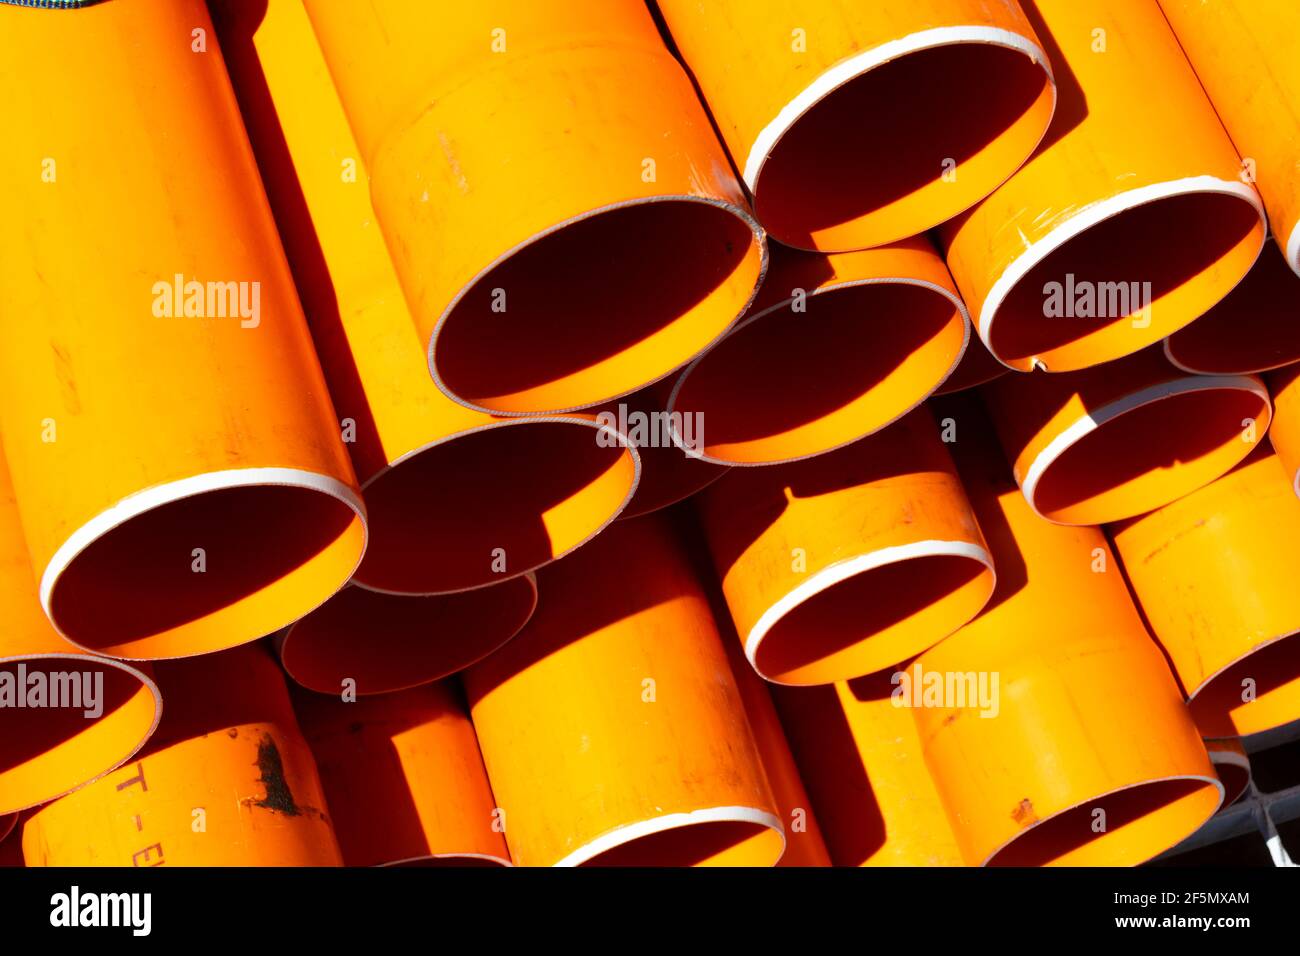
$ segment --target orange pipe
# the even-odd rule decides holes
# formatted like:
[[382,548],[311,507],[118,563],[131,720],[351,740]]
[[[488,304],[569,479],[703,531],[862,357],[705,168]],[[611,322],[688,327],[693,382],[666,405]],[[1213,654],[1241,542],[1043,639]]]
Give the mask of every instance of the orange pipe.
[[1269,433],[1269,439],[1293,484],[1296,494],[1300,497],[1300,364],[1294,364],[1270,373],[1266,378],[1274,409],[1273,420]]
[[733,157],[755,199],[756,212],[775,238],[795,247],[831,252],[878,246],[922,232],[980,201],[1027,159],[1048,129],[1056,98],[1051,70],[1038,39],[1016,0],[922,0],[905,4],[865,4],[842,0],[657,0],[670,31],[709,104]]
[[505,414],[568,410],[607,402],[664,377],[719,337],[745,309],[766,267],[765,241],[687,77],[664,47],[649,14],[639,1],[505,0],[449,6],[433,18],[423,0],[394,0],[361,4],[309,0],[307,7],[371,177],[372,199],[439,388],[469,407]]
[[1257,183],[1270,217],[1275,240],[1292,269],[1300,274],[1300,184],[1295,173],[1300,163],[1300,9],[1291,0],[1159,0],[1160,6],[1230,135],[1245,159],[1248,178]]
[[596,411],[596,420],[623,437],[636,448],[642,471],[632,499],[620,515],[621,519],[634,518],[670,506],[693,495],[722,476],[728,468],[698,456],[703,420],[698,418],[683,420],[674,427],[672,417],[666,409],[670,391],[669,383],[661,382]]
[[1132,604],[1120,570],[1100,530],[1053,525],[1032,513],[992,443],[978,438],[989,431],[987,420],[968,403],[945,410],[963,437],[953,451],[999,569],[998,588],[983,615],[918,658],[901,688],[915,718],[929,767],[965,858],[971,865],[1132,865],[1153,857],[1195,831],[1219,806],[1224,793],[1176,684]]
[[1239,740],[1235,739],[1206,740],[1208,754],[1218,777],[1225,790],[1225,795],[1222,807],[1228,807],[1241,797],[1250,786],[1252,776],[1249,759]]
[[[5,814],[40,804],[104,775],[131,757],[156,730],[163,702],[148,665],[135,666],[89,654],[67,643],[53,630],[40,607],[7,468],[0,457],[0,779],[0,831],[5,827]],[[28,702],[43,702],[41,709],[27,709]],[[43,687],[42,698],[31,696]]]
[[596,423],[586,416],[505,420],[466,408],[444,396],[430,380],[425,357],[370,202],[365,169],[305,10],[297,0],[275,0],[266,5],[226,2],[214,4],[223,45],[341,419],[368,508],[370,545],[355,578],[361,585],[395,593],[440,593],[489,584],[522,574],[579,546],[617,515],[637,483],[633,452],[597,441]]
[[1050,131],[1034,156],[970,214],[941,229],[950,269],[972,313],[978,333],[995,357],[1016,370],[1076,371],[1136,352],[1187,325],[1225,296],[1251,268],[1266,238],[1263,207],[1252,185],[1241,180],[1241,161],[1155,2],[1127,0],[1026,0],[1024,5],[1056,69],[1060,99]]
[[1296,541],[1300,539],[1300,502],[1293,492],[1291,478],[1266,442],[1244,462],[1218,480],[1155,511],[1112,527],[1112,538],[1149,625],[1168,656],[1188,698],[1191,712],[1205,737],[1233,737],[1265,731],[1300,718],[1300,602],[1290,570]]
[[530,573],[495,586],[449,595],[425,596],[395,596],[349,586],[320,608],[295,623],[275,642],[282,664],[292,680],[311,690],[335,696],[349,690],[358,695],[385,694],[438,680],[475,663],[510,640],[530,618],[537,604],[536,578]]
[[168,4],[107,3],[65,14],[0,5],[0,82],[13,91],[42,87],[43,95],[12,98],[7,148],[0,152],[0,176],[12,183],[0,236],[0,311],[13,318],[0,331],[0,426],[44,607],[61,633],[84,648],[129,659],[171,658],[210,652],[262,637],[316,607],[345,583],[366,544],[361,501],[223,65],[201,0]]
[[783,852],[782,824],[704,593],[673,530],[657,515],[618,523],[591,546],[538,574],[545,599],[521,635],[464,674],[464,683],[491,784],[502,812],[511,857],[517,865],[773,865]]
[[1057,523],[1083,525],[1118,521],[1158,507],[1212,481],[1245,457],[1269,428],[1272,411],[1267,390],[1257,377],[1246,375],[1195,376],[1175,368],[1155,349],[1104,366],[1064,375],[1010,376],[987,385],[983,391],[998,435],[1027,501],[1039,515]]
[[281,671],[262,646],[250,645],[197,661],[164,662],[157,666],[160,684],[169,702],[166,719],[143,755],[93,784],[43,807],[25,823],[22,849],[28,866],[340,866],[340,851],[328,815],[314,761],[295,720]]
[[883,673],[818,688],[778,688],[776,701],[802,774],[808,784],[835,866],[963,866],[965,862],[925,762],[916,726],[910,711],[895,705],[893,674]]
[[888,429],[834,453],[790,465],[759,469],[736,469],[698,496],[699,512],[717,573],[749,661],[766,680],[787,684],[822,684],[871,673],[917,654],[977,615],[994,588],[994,567],[938,431],[925,411],[916,411]]
[[1300,281],[1274,247],[1266,246],[1254,267],[1236,288],[1195,322],[1166,339],[1163,346],[1166,357],[1177,366],[1189,372],[1211,375],[1258,373],[1300,361]]
[[749,313],[724,339],[689,365],[676,382],[668,407],[683,420],[702,426],[694,437],[697,452],[721,464],[769,464],[797,460],[836,449],[883,428],[923,402],[957,366],[969,338],[969,319],[945,266],[924,236],[889,246],[860,252],[832,255],[774,251],[769,276]]
[[497,824],[498,816],[473,729],[455,684],[438,683],[348,703],[327,696],[299,691],[293,695],[295,709],[316,760],[345,865],[511,865],[504,837]]

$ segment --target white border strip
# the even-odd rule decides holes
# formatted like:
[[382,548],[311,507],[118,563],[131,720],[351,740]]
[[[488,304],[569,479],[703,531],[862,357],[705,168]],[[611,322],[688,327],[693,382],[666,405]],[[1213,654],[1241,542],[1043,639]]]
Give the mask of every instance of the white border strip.
[[1251,392],[1263,400],[1271,415],[1271,400],[1265,386],[1252,377],[1235,375],[1216,375],[1173,379],[1155,384],[1120,398],[1084,415],[1073,422],[1048,443],[1029,465],[1020,484],[1023,496],[1037,515],[1058,524],[1067,524],[1056,519],[1047,519],[1039,510],[1035,499],[1036,487],[1048,469],[1070,448],[1105,424],[1146,405],[1175,396],[1210,390],[1243,390]]
[[54,553],[45,567],[40,584],[40,604],[58,631],[51,607],[51,596],[58,579],[82,552],[102,537],[132,520],[167,504],[214,491],[253,486],[274,486],[291,487],[323,493],[343,502],[354,512],[362,524],[363,538],[362,554],[357,557],[359,564],[368,542],[365,507],[361,497],[342,481],[320,473],[286,467],[259,467],[208,472],[147,488],[129,495],[97,514],[70,534]]
[[754,807],[736,806],[721,806],[681,813],[673,813],[621,826],[597,837],[555,863],[554,867],[575,867],[587,862],[604,853],[647,836],[690,825],[717,822],[740,822],[760,825],[777,832],[782,842],[782,851],[773,861],[774,865],[784,853],[786,840],[782,823],[776,816]]
[[954,556],[971,558],[985,565],[994,576],[990,596],[996,587],[996,571],[992,558],[986,549],[969,542],[931,539],[888,547],[833,564],[806,579],[778,600],[762,614],[745,639],[744,649],[746,657],[756,672],[769,682],[794,687],[767,674],[757,665],[756,656],[762,642],[775,625],[798,606],[826,590],[855,576],[883,566],[917,558],[936,556]]
[[[1024,280],[1028,273],[1068,242],[1106,220],[1140,206],[1173,197],[1203,193],[1228,195],[1247,200],[1256,210],[1262,226],[1267,222],[1264,210],[1258,195],[1250,185],[1207,175],[1202,175],[1147,185],[1119,193],[1084,207],[1037,242],[1032,243],[1006,267],[990,288],[979,308],[976,320],[976,329],[989,351],[999,362],[1016,371],[1026,371],[1003,360],[990,345],[991,327],[996,314],[1011,291]],[[1039,360],[1035,357],[1029,360],[1026,367],[1032,367]]]
[[970,25],[936,27],[886,42],[831,66],[791,99],[757,135],[745,161],[743,178],[752,196],[764,164],[778,142],[806,112],[838,88],[861,75],[908,54],[943,46],[976,43],[985,43],[1021,52],[1043,68],[1054,89],[1055,80],[1049,60],[1039,47],[1021,35],[1001,28]]

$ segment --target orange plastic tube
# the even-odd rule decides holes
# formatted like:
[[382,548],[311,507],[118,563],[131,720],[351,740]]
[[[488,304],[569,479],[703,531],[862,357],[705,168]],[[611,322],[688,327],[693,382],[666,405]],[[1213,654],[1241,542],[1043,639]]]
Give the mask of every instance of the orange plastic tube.
[[1269,439],[1292,482],[1296,494],[1300,497],[1300,364],[1294,364],[1270,373],[1266,380],[1272,399],[1274,411],[1272,425],[1269,431]]
[[1162,10],[1234,142],[1245,159],[1250,178],[1257,182],[1271,221],[1273,235],[1291,268],[1300,274],[1300,135],[1300,8],[1288,0],[1159,0]]
[[1300,530],[1300,502],[1293,492],[1292,479],[1266,442],[1243,463],[1214,482],[1151,513],[1112,527],[1112,538],[1149,625],[1168,656],[1186,694],[1193,716],[1205,737],[1234,737],[1265,731],[1300,718],[1300,601],[1290,569]]
[[395,593],[441,593],[490,584],[529,571],[585,542],[618,514],[636,486],[636,470],[631,451],[598,440],[597,424],[588,416],[503,420],[465,407],[444,396],[430,380],[425,357],[370,202],[365,169],[305,10],[297,0],[275,0],[267,5],[226,2],[214,5],[225,51],[341,420],[367,505],[370,544],[355,579],[364,586]]
[[591,546],[538,574],[545,599],[523,633],[489,658],[466,671],[463,680],[492,788],[502,811],[511,858],[518,865],[774,865],[783,853],[782,824],[707,602],[681,545],[663,519],[654,515],[617,523]]
[[619,518],[632,518],[665,508],[693,495],[722,476],[727,467],[707,460],[700,455],[703,432],[703,418],[681,419],[675,427],[666,407],[671,390],[670,383],[662,382],[596,411],[596,420],[633,445],[640,460],[641,472],[633,497]]
[[262,645],[250,645],[202,659],[160,663],[156,670],[169,706],[163,724],[143,755],[99,781],[40,809],[23,826],[23,851],[27,866],[340,866],[340,852],[326,808],[315,764],[296,722],[281,671]]
[[786,466],[735,469],[696,498],[712,557],[748,660],[766,680],[786,684],[822,684],[875,672],[917,654],[970,620],[986,602],[994,587],[994,567],[939,433],[927,412],[920,409],[884,431],[831,454]]
[[474,663],[509,641],[527,622],[537,605],[536,577],[530,573],[493,586],[451,595],[419,596],[389,595],[349,586],[320,608],[295,623],[275,643],[285,670],[297,683],[319,693],[337,695],[349,690],[359,695],[389,693],[438,680]]
[[963,857],[923,756],[915,721],[909,710],[895,705],[893,695],[897,686],[890,672],[816,688],[777,688],[775,696],[796,760],[811,794],[835,866],[964,866]]
[[[139,667],[85,653],[58,636],[41,610],[6,465],[0,458],[0,780],[0,830],[4,830],[6,813],[41,804],[111,771],[133,755],[153,733],[161,716],[162,700],[147,664]],[[28,708],[30,702],[46,706]]]
[[1149,859],[1191,834],[1219,808],[1223,793],[1179,689],[1132,604],[1120,568],[1099,529],[1055,525],[1033,514],[988,435],[988,422],[968,404],[948,413],[961,437],[953,451],[999,569],[998,588],[983,615],[918,658],[903,689],[917,723],[926,760],[966,861],[973,865],[1131,865]]
[[770,273],[751,311],[725,338],[686,368],[675,385],[668,409],[679,416],[678,428],[698,424],[695,447],[705,458],[724,464],[760,465],[797,460],[844,446],[890,424],[923,401],[956,368],[969,338],[969,319],[944,264],[924,236],[886,247],[831,256],[774,250]]
[[345,582],[361,557],[366,539],[360,498],[205,8],[199,0],[168,4],[105,3],[68,14],[0,5],[0,80],[8,90],[45,90],[13,97],[0,177],[10,182],[0,251],[0,425],[44,608],[62,634],[87,649],[130,659],[171,658],[215,651],[270,634],[323,602]]
[[765,241],[688,78],[664,47],[648,11],[640,1],[504,0],[447,6],[432,18],[424,0],[387,0],[365,4],[310,0],[308,9],[370,174],[373,201],[439,387],[468,406],[503,414],[569,410],[610,401],[668,375],[721,335],[744,310],[766,267]]
[[1209,757],[1218,777],[1225,789],[1225,796],[1222,806],[1226,808],[1240,798],[1250,786],[1252,775],[1249,759],[1238,739],[1219,739],[1206,742]]
[[1241,161],[1155,2],[1124,0],[1037,0],[1024,4],[1055,68],[1060,98],[1051,129],[1034,157],[968,215],[941,229],[950,269],[973,316],[978,333],[995,357],[1012,368],[1070,371],[1113,360],[1151,345],[1190,323],[1226,295],[1249,270],[1266,240],[1263,206],[1252,185],[1241,180]]
[[1248,455],[1269,428],[1272,410],[1264,382],[1250,375],[1195,376],[1175,368],[1155,349],[1101,367],[1064,375],[1012,375],[989,384],[982,390],[1003,446],[1028,503],[1042,516],[1057,523],[1083,525],[1118,521],[1158,507],[1212,481]]
[[348,703],[334,697],[297,691],[293,704],[318,767],[346,866],[393,865],[507,865],[511,864],[477,741],[457,686],[444,682]]
[[1276,248],[1267,245],[1252,270],[1233,291],[1201,317],[1165,340],[1164,351],[1169,360],[1186,371],[1208,375],[1258,373],[1300,361],[1300,279],[1288,269],[1286,262]]
[[659,0],[659,7],[686,62],[694,74],[753,197],[757,214],[774,237],[794,247],[834,252],[881,245],[923,232],[978,202],[1028,158],[1048,128],[1056,99],[1051,69],[1038,39],[1016,0],[926,0],[904,4],[865,4],[844,0]]

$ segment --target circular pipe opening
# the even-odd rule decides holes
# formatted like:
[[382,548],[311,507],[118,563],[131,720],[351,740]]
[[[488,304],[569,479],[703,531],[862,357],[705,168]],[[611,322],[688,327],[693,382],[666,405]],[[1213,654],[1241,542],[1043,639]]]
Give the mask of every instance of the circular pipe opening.
[[[917,655],[974,618],[992,594],[995,579],[991,560],[984,550],[965,543],[918,543],[915,555],[872,565],[873,555],[830,567],[812,578],[802,591],[793,592],[781,603],[767,611],[746,639],[746,652],[758,673],[774,683],[798,685],[825,684],[870,674]],[[943,544],[953,553],[945,553],[935,545]]]
[[640,459],[594,421],[580,417],[503,421],[436,443],[406,457],[370,480],[364,488],[371,544],[355,576],[356,583],[370,589],[405,595],[445,593],[491,585],[540,567],[590,540],[622,511],[633,495],[639,479]]
[[970,27],[927,32],[914,38],[918,46],[902,54],[873,50],[849,62],[857,75],[835,86],[843,65],[818,78],[786,111],[800,110],[791,120],[781,116],[760,136],[751,155],[761,163],[751,179],[757,215],[775,238],[798,248],[840,252],[876,246],[921,233],[967,209],[993,191],[1030,156],[1048,128],[1055,105],[1055,90],[1041,50],[1007,32]]
[[286,469],[260,469],[208,475],[136,494],[77,531],[49,562],[42,580],[42,602],[56,628],[76,645],[97,653],[129,659],[162,659],[192,656],[226,649],[271,634],[324,602],[346,582],[366,548],[361,503],[346,485],[322,476]]
[[841,447],[885,427],[922,402],[956,366],[968,338],[968,321],[959,300],[932,284],[889,278],[822,289],[806,299],[806,312],[792,312],[789,299],[748,319],[684,371],[669,402],[670,409],[699,423],[696,446],[707,458],[718,463],[752,465],[794,461]]
[[1208,678],[1190,694],[1189,702],[1190,712],[1202,734],[1209,738],[1241,737],[1269,730],[1300,719],[1300,634],[1293,633],[1273,640],[1248,652]]
[[1049,520],[1069,525],[1095,525],[1114,522],[1150,511],[1203,486],[1228,471],[1257,446],[1244,438],[1249,422],[1254,422],[1255,433],[1262,438],[1269,424],[1270,404],[1262,385],[1247,378],[1233,384],[1185,378],[1156,387],[1160,389],[1100,408],[1068,430],[1032,462],[1022,484],[1026,498],[1038,513]]
[[441,317],[429,342],[430,369],[439,387],[453,399],[480,410],[507,415],[572,410],[620,397],[666,376],[722,335],[747,307],[766,268],[766,253],[760,228],[738,207],[685,196],[623,204],[556,227],[506,255],[466,288]]
[[1260,209],[1227,183],[1223,192],[1161,183],[1159,193],[1137,190],[1079,214],[1060,230],[1065,239],[1054,241],[1051,235],[1028,249],[998,281],[1011,285],[1004,293],[990,292],[979,314],[983,338],[994,355],[1011,367],[1027,372],[1037,365],[1056,372],[1075,370],[1117,359],[1163,339],[1205,313],[1231,291],[1249,271],[1262,246],[1265,233]]
[[766,813],[750,808],[732,807],[696,812],[691,816],[707,815],[713,818],[694,821],[677,821],[673,817],[652,819],[623,827],[593,842],[560,864],[611,867],[680,867],[725,866],[769,867],[776,864],[784,850],[785,840],[779,822]]
[[4,659],[0,671],[19,688],[20,667],[29,679],[37,670],[46,674],[47,704],[54,701],[54,686],[59,687],[59,702],[82,705],[0,709],[0,813],[26,809],[64,795],[112,771],[136,753],[152,735],[161,716],[162,702],[158,688],[147,675],[121,662],[75,654]]
[[[1134,866],[1159,855],[1197,830],[1219,807],[1223,794],[1221,783],[1204,777],[1177,777],[1144,782],[1107,794],[1034,823],[989,857],[986,866]],[[1095,810],[1105,811],[1106,830],[1100,833],[1094,831]]]
[[300,685],[323,694],[339,695],[345,679],[354,679],[358,695],[388,693],[432,682],[473,664],[506,643],[526,624],[537,604],[537,590],[533,575],[526,574],[487,588],[439,596],[395,596],[349,586],[322,607],[291,626],[280,642],[279,651],[285,671]]

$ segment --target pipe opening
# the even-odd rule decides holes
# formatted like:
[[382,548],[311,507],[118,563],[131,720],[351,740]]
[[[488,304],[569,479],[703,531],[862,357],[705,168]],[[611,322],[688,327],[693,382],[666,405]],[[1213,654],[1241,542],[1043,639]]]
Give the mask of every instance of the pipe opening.
[[[1153,858],[1197,830],[1217,809],[1221,795],[1217,785],[1199,777],[1148,781],[1104,796],[1055,815],[1023,831],[985,862],[991,866],[1132,866]],[[1094,821],[1105,819],[1105,830],[1097,833]],[[1023,813],[1023,804],[1014,810]],[[1104,818],[1095,813],[1103,810]]]
[[364,587],[405,594],[429,594],[485,586],[539,567],[583,544],[623,510],[636,485],[636,462],[625,447],[601,447],[595,422],[571,419],[504,423],[455,437],[415,454],[380,474],[365,489],[371,544],[355,576]]
[[1292,634],[1252,651],[1213,676],[1191,695],[1189,703],[1191,713],[1203,735],[1212,738],[1245,736],[1278,727],[1300,718],[1300,634]]
[[1053,372],[1076,370],[1120,358],[1162,339],[1196,319],[1223,298],[1251,268],[1265,236],[1257,208],[1239,195],[1213,192],[1189,192],[1157,199],[1120,211],[1052,250],[1017,282],[1000,303],[985,303],[996,311],[982,320],[990,350],[1009,365],[1028,372],[1037,359]]
[[843,251],[880,245],[920,233],[966,210],[995,189],[1032,153],[1049,125],[1055,96],[1047,71],[1022,52],[987,42],[966,42],[921,49],[875,67],[826,94],[780,135],[759,170],[754,186],[756,213],[774,237],[797,248]]
[[339,695],[345,679],[355,679],[357,694],[387,693],[434,681],[467,667],[503,645],[523,627],[536,607],[537,591],[530,576],[520,576],[491,587],[440,596],[393,596],[350,586],[290,628],[279,649],[284,668],[297,683],[319,693]]
[[767,679],[784,684],[824,684],[858,677],[889,667],[920,653],[975,617],[991,595],[994,583],[993,571],[983,562],[963,555],[930,554],[910,558],[862,571],[825,587],[794,606],[775,621],[752,652],[757,671]]
[[[766,866],[774,865],[783,851],[784,843],[781,832],[765,824],[742,819],[709,821],[679,825],[638,836],[630,835],[625,842],[583,861],[583,866],[626,867]],[[631,831],[640,828],[633,826],[624,829]]]
[[[39,671],[47,674],[47,686],[60,685],[65,693],[73,693],[71,686],[53,675],[69,674],[82,693],[89,675],[93,707],[82,696],[78,707],[6,708],[0,712],[0,812],[24,809],[58,797],[112,770],[136,752],[153,733],[162,704],[153,687],[134,670],[115,663],[80,655],[45,657],[0,663],[0,670],[17,682],[20,663],[29,677]],[[100,717],[86,717],[86,711],[103,707]]]
[[349,577],[364,548],[365,532],[362,520],[345,500],[312,487],[271,483],[213,489],[167,502],[114,526],[70,559],[54,581],[49,600],[51,618],[62,633],[78,645],[98,653],[132,659],[164,659],[210,653],[263,637],[307,613],[333,594]]
[[952,299],[928,286],[889,281],[833,288],[808,297],[805,313],[792,312],[787,302],[746,322],[706,354],[683,377],[673,411],[698,415],[703,427],[703,452],[711,459],[746,464],[788,461],[828,451],[877,431],[923,401],[950,372],[960,356],[966,334],[965,317]]
[[1263,396],[1247,389],[1222,387],[1177,391],[1124,412],[1088,432],[1048,462],[1032,492],[1031,503],[1040,514],[1052,521],[1075,525],[1093,525],[1113,522],[1150,511],[1205,485],[1226,472],[1257,446],[1244,439],[1245,420],[1256,421],[1256,432],[1261,438],[1268,425],[1270,410]]
[[512,253],[470,286],[441,319],[430,346],[433,373],[441,388],[460,401],[490,411],[515,414],[576,409],[617,398],[667,375],[713,342],[745,310],[763,269],[763,250],[750,223],[731,207],[697,200],[666,199],[621,206],[559,227]]

